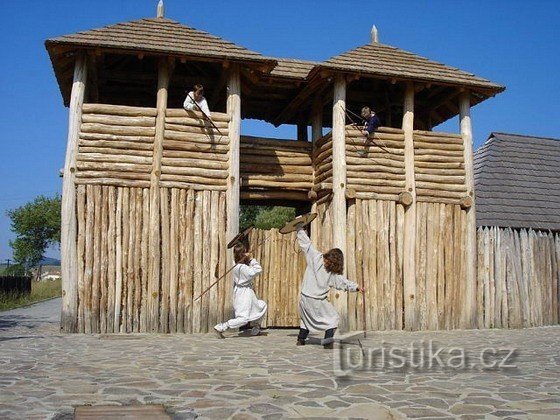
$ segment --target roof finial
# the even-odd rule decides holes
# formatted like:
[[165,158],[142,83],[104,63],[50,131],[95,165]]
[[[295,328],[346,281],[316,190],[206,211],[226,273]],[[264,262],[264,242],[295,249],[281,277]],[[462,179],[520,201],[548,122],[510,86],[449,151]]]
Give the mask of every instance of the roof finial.
[[378,35],[378,31],[375,25],[373,25],[371,31],[371,43],[379,43]]
[[159,0],[159,2],[157,8],[157,18],[163,18],[164,16],[164,5],[163,0]]

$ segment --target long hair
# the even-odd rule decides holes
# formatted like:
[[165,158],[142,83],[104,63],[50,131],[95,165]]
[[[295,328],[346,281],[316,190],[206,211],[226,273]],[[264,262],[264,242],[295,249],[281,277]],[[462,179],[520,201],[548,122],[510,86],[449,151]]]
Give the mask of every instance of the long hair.
[[342,251],[338,248],[334,248],[323,254],[324,261],[324,265],[327,272],[332,273],[339,274],[343,274],[344,266],[344,256]]
[[247,250],[244,244],[240,243],[238,243],[234,246],[233,250],[234,256],[234,260],[236,264],[242,263],[243,264],[247,264],[248,262],[246,256]]

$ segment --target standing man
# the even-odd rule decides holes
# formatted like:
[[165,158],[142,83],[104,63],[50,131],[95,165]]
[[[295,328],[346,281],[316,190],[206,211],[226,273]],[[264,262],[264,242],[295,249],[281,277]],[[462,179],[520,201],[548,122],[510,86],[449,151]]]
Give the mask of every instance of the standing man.
[[183,105],[183,108],[188,111],[202,111],[205,117],[206,118],[211,120],[211,116],[207,101],[204,95],[204,88],[201,84],[197,84],[193,87],[193,91],[189,91]]

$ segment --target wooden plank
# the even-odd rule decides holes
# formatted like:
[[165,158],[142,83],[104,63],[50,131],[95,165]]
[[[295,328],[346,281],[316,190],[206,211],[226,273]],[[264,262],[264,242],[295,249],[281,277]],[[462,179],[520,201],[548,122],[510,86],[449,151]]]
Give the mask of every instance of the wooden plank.
[[121,301],[120,306],[121,311],[120,314],[120,332],[123,333],[127,332],[127,317],[128,313],[127,302],[127,298],[129,283],[129,277],[128,264],[130,228],[130,206],[129,202],[130,196],[130,189],[128,188],[123,189],[122,210],[122,284],[120,298]]
[[[200,225],[200,214],[196,220],[196,192],[188,189],[186,198],[187,202],[187,228],[185,237],[186,242],[185,261],[185,275],[186,281],[184,295],[185,293],[185,305],[186,309],[185,316],[185,332],[190,333],[194,331],[194,314],[193,297],[196,292],[195,287],[195,281],[198,268],[196,264],[200,264],[199,260],[195,260],[195,252],[199,242],[196,238],[201,236],[195,237],[197,220]],[[200,294],[200,287],[198,291]]]
[[83,112],[90,114],[104,114],[109,115],[132,116],[132,117],[139,116],[151,116],[153,117],[157,115],[157,111],[155,108],[139,107],[135,107],[119,105],[99,104],[93,103],[89,103],[83,105]]
[[161,221],[161,291],[159,332],[169,333],[170,303],[170,285],[171,281],[170,276],[170,261],[171,257],[170,252],[170,222],[169,201],[170,189],[164,188],[160,188],[161,197],[160,201]]
[[[352,281],[356,281],[356,267],[355,252],[356,232],[355,234],[356,226],[356,213],[355,215],[356,207],[355,200],[348,202],[347,219],[347,268],[348,278]],[[356,302],[359,294],[349,293],[347,297],[348,303],[348,328],[352,331],[360,329],[356,323]]]
[[[226,204],[226,194],[220,191],[218,201],[218,238],[219,254],[218,258],[219,266],[219,274],[220,276],[227,271],[227,254],[226,223],[226,217],[227,213]],[[218,322],[224,320],[226,316],[225,308],[226,290],[230,288],[226,281],[221,281],[218,286]],[[262,282],[262,275],[261,280]]]
[[93,233],[93,262],[91,298],[92,305],[91,308],[91,331],[94,333],[100,333],[100,295],[101,289],[100,285],[101,269],[101,210],[102,206],[101,187],[95,186],[97,187],[93,187],[94,216]]
[[426,265],[427,255],[427,208],[428,204],[419,203],[417,207],[417,228],[416,239],[417,237],[416,252],[416,303],[418,311],[417,325],[419,330],[426,330],[428,325],[426,294],[426,279],[427,269]]
[[100,318],[100,333],[107,333],[107,328],[108,284],[107,280],[108,258],[108,201],[109,187],[103,186],[101,192],[101,221],[100,228],[101,232],[100,245],[100,263],[101,267],[100,278],[100,304],[99,308]]
[[176,315],[177,319],[177,332],[182,333],[186,332],[185,323],[186,284],[188,280],[186,277],[187,273],[186,260],[186,256],[187,240],[191,239],[186,237],[187,223],[191,224],[192,220],[190,214],[187,214],[187,191],[183,189],[178,190],[177,217],[178,228],[176,234],[178,236],[177,241],[177,246],[178,282],[178,286],[177,311]]
[[[207,257],[210,263],[208,267],[210,283],[214,283],[217,279],[215,273],[220,271],[218,269],[219,251],[219,217],[219,191],[212,191],[210,194],[210,214],[206,216],[210,221],[210,253]],[[214,286],[209,293],[209,312],[207,324],[208,332],[218,323],[219,304],[218,301],[218,287]]]
[[107,252],[108,250],[107,273],[107,280],[108,284],[107,295],[107,333],[114,333],[115,303],[116,270],[116,243],[117,239],[116,232],[116,200],[117,188],[109,186],[107,199],[108,211]]
[[117,190],[116,212],[115,219],[116,226],[115,230],[116,234],[115,239],[115,293],[114,300],[115,310],[113,332],[117,333],[120,332],[121,316],[121,300],[123,276],[123,258],[122,254],[123,250],[122,244],[123,240],[123,222],[122,218],[123,212],[123,206],[124,188],[120,187]]
[[126,332],[128,333],[133,332],[133,327],[134,307],[133,307],[135,291],[135,275],[136,271],[135,260],[136,224],[137,217],[136,208],[136,189],[129,189],[129,227],[127,263],[126,304]]
[[425,271],[426,275],[425,291],[426,307],[426,328],[430,330],[436,330],[438,325],[437,306],[437,282],[438,254],[439,214],[439,204],[425,204],[427,210],[426,217],[426,267]]
[[[194,229],[194,233],[193,237],[194,241],[194,254],[193,265],[194,269],[193,284],[193,296],[198,297],[204,288],[203,283],[203,241],[195,238],[203,238],[202,219],[203,212],[202,208],[203,200],[203,192],[197,192],[194,198],[195,202],[194,219],[193,218]],[[201,326],[202,308],[202,299],[195,302],[193,301],[192,319],[193,325],[193,332],[197,333],[202,332]]]
[[76,207],[77,207],[77,256],[78,259],[77,264],[78,279],[77,277],[78,311],[77,332],[84,333],[84,312],[86,303],[85,300],[85,280],[84,278],[86,246],[85,248],[86,238],[86,187],[81,185],[77,187]]
[[142,191],[142,229],[141,236],[142,240],[141,253],[141,280],[142,286],[140,314],[140,332],[148,332],[149,326],[149,316],[148,312],[149,292],[149,242],[150,200],[150,193],[149,188],[144,188]]
[[171,189],[170,221],[169,244],[169,276],[170,280],[169,289],[169,330],[172,334],[178,332],[178,301],[179,279],[179,262],[180,252],[179,248],[180,244],[179,218],[180,213],[179,204],[179,189]]

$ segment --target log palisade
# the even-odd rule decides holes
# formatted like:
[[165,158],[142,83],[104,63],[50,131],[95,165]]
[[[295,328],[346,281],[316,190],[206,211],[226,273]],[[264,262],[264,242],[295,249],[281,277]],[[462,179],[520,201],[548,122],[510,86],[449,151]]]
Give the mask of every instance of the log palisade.
[[[160,16],[47,40],[46,44],[64,100],[71,109],[63,180],[61,249],[63,281],[62,331],[90,333],[203,333],[232,316],[231,275],[216,285],[200,300],[195,298],[231,267],[232,255],[226,245],[239,230],[241,205],[284,205],[319,214],[309,228],[313,243],[320,252],[338,246],[345,254],[345,274],[366,289],[364,296],[336,291],[329,295],[341,316],[340,329],[421,330],[485,327],[522,327],[558,323],[558,234],[550,232],[480,228],[477,233],[470,107],[501,92],[504,87],[479,77],[379,43],[368,44],[321,63],[270,58]],[[262,325],[288,327],[299,326],[297,303],[306,260],[297,247],[296,235],[255,229],[250,233],[252,251],[264,269],[254,288],[270,307]],[[244,118],[294,126],[294,140],[244,135]],[[200,112],[181,109],[186,90],[203,82],[212,120]],[[365,103],[374,105],[383,125],[367,137],[353,119]],[[459,134],[432,131],[435,126],[455,116],[460,116]]]

